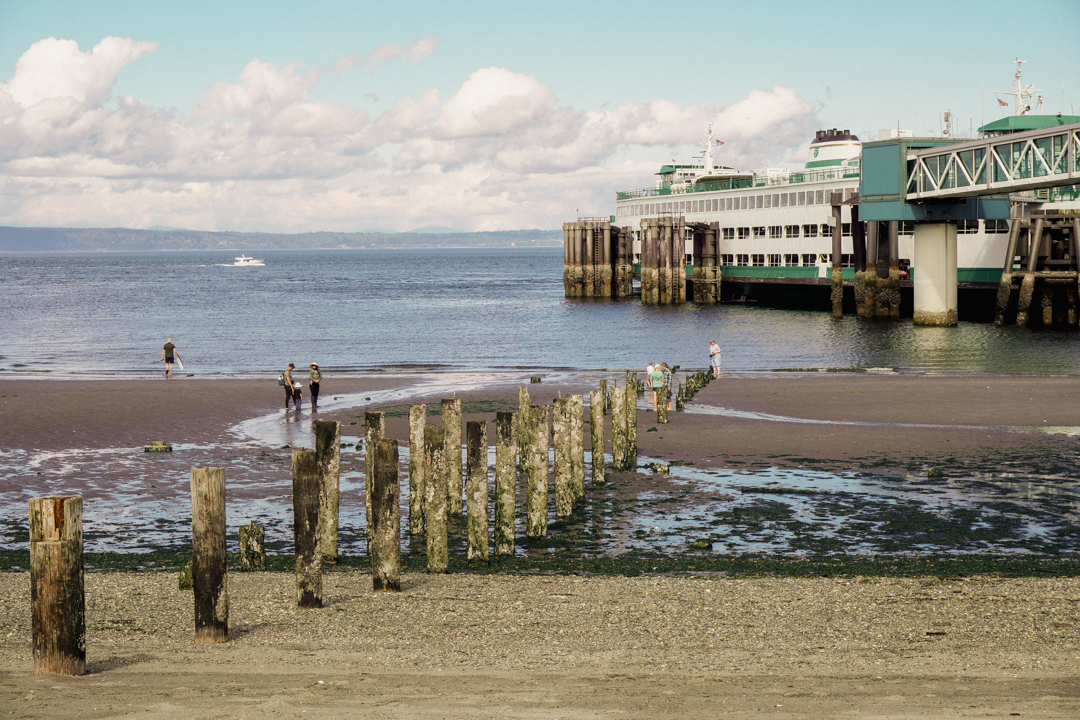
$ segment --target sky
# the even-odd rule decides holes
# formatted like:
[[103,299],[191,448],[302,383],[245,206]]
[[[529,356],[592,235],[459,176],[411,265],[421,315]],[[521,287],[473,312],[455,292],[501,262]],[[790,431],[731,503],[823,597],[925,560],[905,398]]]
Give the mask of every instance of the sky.
[[994,91],[1010,89],[1018,58],[1024,60],[1024,80],[1041,89],[1046,113],[1080,114],[1080,60],[1068,43],[1080,30],[1080,2],[1073,0],[1023,2],[794,2],[759,0],[696,2],[331,2],[81,2],[0,0],[0,225],[195,229],[276,232],[407,230],[434,226],[466,231],[557,228],[578,215],[611,215],[616,191],[650,186],[661,163],[692,160],[710,124],[721,141],[715,160],[744,169],[800,166],[816,130],[836,127],[873,141],[881,129],[899,127],[938,136],[943,111],[952,111],[960,135],[1006,114]]

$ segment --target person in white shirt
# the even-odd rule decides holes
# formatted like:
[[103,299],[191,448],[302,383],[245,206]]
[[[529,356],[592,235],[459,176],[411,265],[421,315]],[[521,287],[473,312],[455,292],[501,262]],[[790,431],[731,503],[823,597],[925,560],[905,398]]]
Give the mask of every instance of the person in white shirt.
[[715,340],[711,340],[709,349],[710,363],[714,379],[720,379],[721,363],[721,349]]

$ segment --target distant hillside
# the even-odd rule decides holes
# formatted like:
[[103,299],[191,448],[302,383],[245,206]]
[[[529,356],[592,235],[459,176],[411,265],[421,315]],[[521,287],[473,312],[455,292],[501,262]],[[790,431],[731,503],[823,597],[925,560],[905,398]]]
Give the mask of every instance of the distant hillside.
[[527,230],[465,233],[420,231],[400,233],[376,232],[341,233],[337,232],[319,232],[294,234],[226,232],[207,232],[177,229],[75,228],[29,228],[0,226],[0,251],[139,251],[162,250],[238,250],[358,248],[491,247],[520,247],[561,245],[562,230]]

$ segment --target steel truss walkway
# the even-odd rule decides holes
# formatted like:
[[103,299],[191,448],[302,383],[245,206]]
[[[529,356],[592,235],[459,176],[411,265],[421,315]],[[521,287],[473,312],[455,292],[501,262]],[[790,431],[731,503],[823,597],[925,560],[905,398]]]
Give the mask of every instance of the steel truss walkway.
[[1080,122],[1046,129],[1028,131],[924,149],[909,151],[906,157],[908,166],[907,203],[921,200],[963,198],[992,194],[1003,194],[1066,185],[1080,184]]

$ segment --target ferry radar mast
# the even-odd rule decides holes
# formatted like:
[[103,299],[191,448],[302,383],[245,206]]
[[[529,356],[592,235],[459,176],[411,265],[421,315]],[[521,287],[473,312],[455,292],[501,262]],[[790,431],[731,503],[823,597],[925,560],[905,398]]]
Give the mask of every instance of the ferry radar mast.
[[[1034,88],[1033,84],[1021,85],[1021,65],[1027,61],[1016,59],[1017,69],[1015,75],[1015,90],[1011,91],[995,91],[997,94],[1014,96],[1014,116],[1020,116],[1029,114],[1032,110],[1030,102],[1034,92],[1042,92]],[[1043,99],[1040,94],[1037,102],[1036,113],[1041,115]]]

